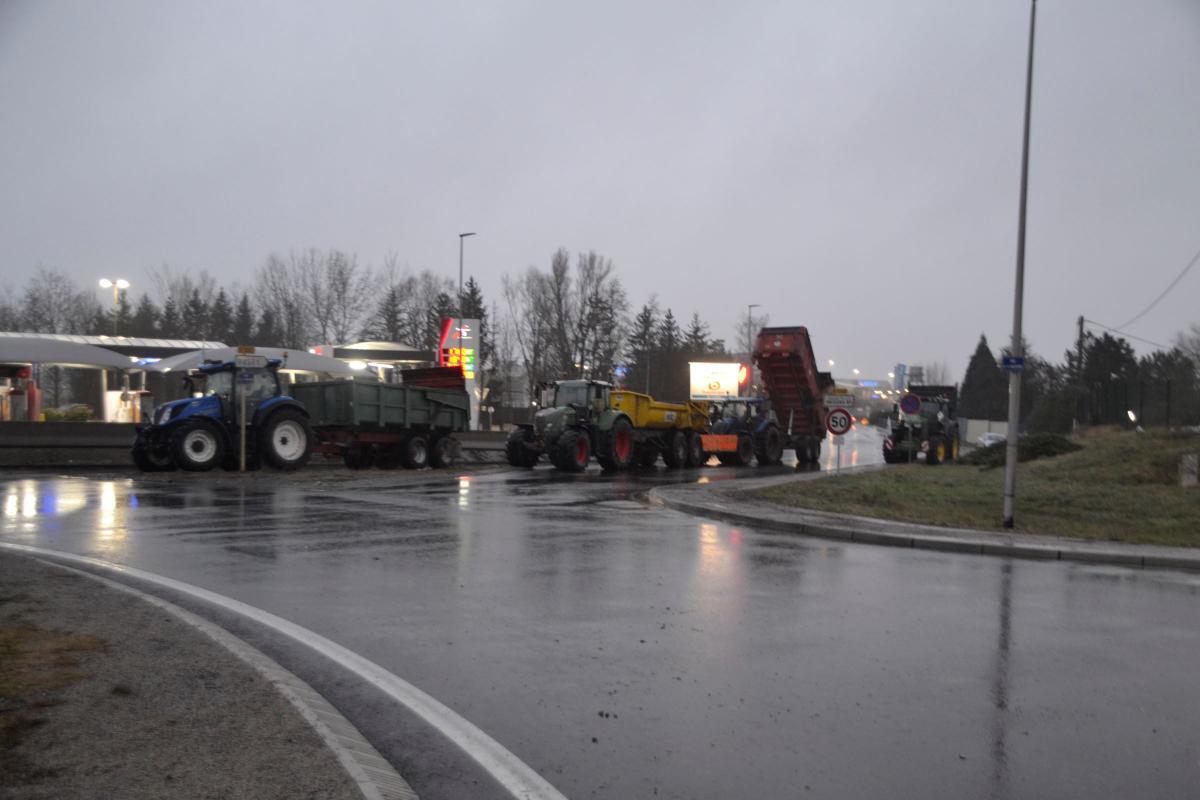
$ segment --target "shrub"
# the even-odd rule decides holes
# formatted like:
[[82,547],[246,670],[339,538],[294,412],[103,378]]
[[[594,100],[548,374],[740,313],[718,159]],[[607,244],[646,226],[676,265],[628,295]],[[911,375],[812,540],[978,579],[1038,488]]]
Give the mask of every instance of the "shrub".
[[[1081,445],[1075,443],[1063,436],[1056,434],[1033,434],[1018,439],[1018,462],[1024,462],[1061,455],[1082,449]],[[960,463],[988,468],[1003,466],[1006,460],[1006,442],[1000,442],[985,448],[978,449],[962,457]]]

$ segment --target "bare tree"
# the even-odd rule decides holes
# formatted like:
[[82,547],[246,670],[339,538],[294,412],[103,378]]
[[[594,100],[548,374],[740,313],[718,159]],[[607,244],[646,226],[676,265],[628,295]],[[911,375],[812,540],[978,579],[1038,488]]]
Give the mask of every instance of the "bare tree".
[[924,380],[926,385],[934,386],[947,385],[950,379],[950,370],[948,364],[944,361],[934,361],[932,362],[926,362],[923,366]]
[[[165,304],[168,300],[173,300],[177,308],[183,308],[195,295],[203,305],[211,305],[215,298],[218,288],[217,280],[206,270],[192,271],[176,269],[165,263],[158,267],[153,267],[148,270],[149,277],[161,304]],[[186,331],[185,336],[202,339],[203,331]]]
[[749,363],[751,361],[758,333],[762,328],[768,326],[770,317],[768,313],[755,314],[751,309],[747,309],[747,314],[741,317],[737,323],[738,341],[742,352],[746,354]]
[[1184,352],[1192,360],[1193,364],[1200,366],[1200,323],[1192,323],[1189,327],[1187,331],[1177,334],[1174,345]]
[[[90,325],[100,315],[100,306],[91,294],[78,288],[72,279],[58,271],[39,266],[35,274],[26,285],[21,304],[21,311],[18,328],[26,332],[68,334],[89,332]],[[46,404],[49,408],[68,401],[68,383],[61,367],[44,366],[39,368],[37,375],[38,382],[46,393]]]
[[271,254],[257,273],[255,298],[261,314],[270,316],[281,338],[277,345],[293,348],[303,348],[310,343],[312,329],[305,311],[305,298],[298,277],[291,263],[276,254]]
[[533,266],[517,278],[504,277],[504,293],[518,349],[525,367],[531,393],[539,380],[588,376],[606,378],[611,376],[626,333],[628,300],[611,261],[594,252],[578,255],[573,273],[568,252],[561,247],[552,256],[549,270],[544,273]]

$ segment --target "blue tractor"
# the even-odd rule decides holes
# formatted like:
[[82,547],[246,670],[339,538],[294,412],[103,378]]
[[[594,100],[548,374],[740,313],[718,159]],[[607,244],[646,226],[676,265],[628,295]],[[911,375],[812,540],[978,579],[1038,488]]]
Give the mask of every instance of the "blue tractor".
[[[135,464],[143,471],[165,471],[179,468],[190,471],[206,471],[218,466],[231,470],[238,469],[240,460],[240,412],[246,408],[246,463],[250,469],[264,463],[281,470],[294,470],[304,465],[311,456],[315,437],[304,405],[285,394],[279,380],[280,360],[259,358],[241,361],[207,362],[184,380],[189,397],[162,404],[155,409],[151,424],[139,428],[132,453]],[[246,366],[246,361],[253,361],[257,366]]]
[[714,451],[723,465],[748,465],[753,457],[761,465],[776,465],[781,461],[785,438],[773,414],[763,398],[755,397],[729,399],[712,404],[710,409],[711,435],[736,435],[736,450]]

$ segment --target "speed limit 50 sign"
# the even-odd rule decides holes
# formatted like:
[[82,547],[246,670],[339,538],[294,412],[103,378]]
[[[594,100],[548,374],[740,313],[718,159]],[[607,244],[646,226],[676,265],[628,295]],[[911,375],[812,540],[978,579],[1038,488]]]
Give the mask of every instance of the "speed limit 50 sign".
[[849,431],[852,426],[853,418],[849,410],[842,408],[833,408],[826,413],[825,424],[828,431],[835,436],[843,435]]

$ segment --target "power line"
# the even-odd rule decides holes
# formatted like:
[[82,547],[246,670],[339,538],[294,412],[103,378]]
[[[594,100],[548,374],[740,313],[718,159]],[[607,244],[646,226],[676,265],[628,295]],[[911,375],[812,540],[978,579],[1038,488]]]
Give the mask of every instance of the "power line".
[[1161,349],[1169,350],[1170,346],[1155,342],[1132,335],[1122,330],[1110,327],[1096,321],[1085,318],[1085,322],[1103,329],[1137,341],[1157,347]]
[[1200,250],[1198,250],[1182,271],[1167,287],[1161,294],[1144,309],[1130,320],[1119,326],[1119,328],[1126,328],[1139,320],[1155,307],[1159,302],[1167,296],[1170,292],[1200,260]]

